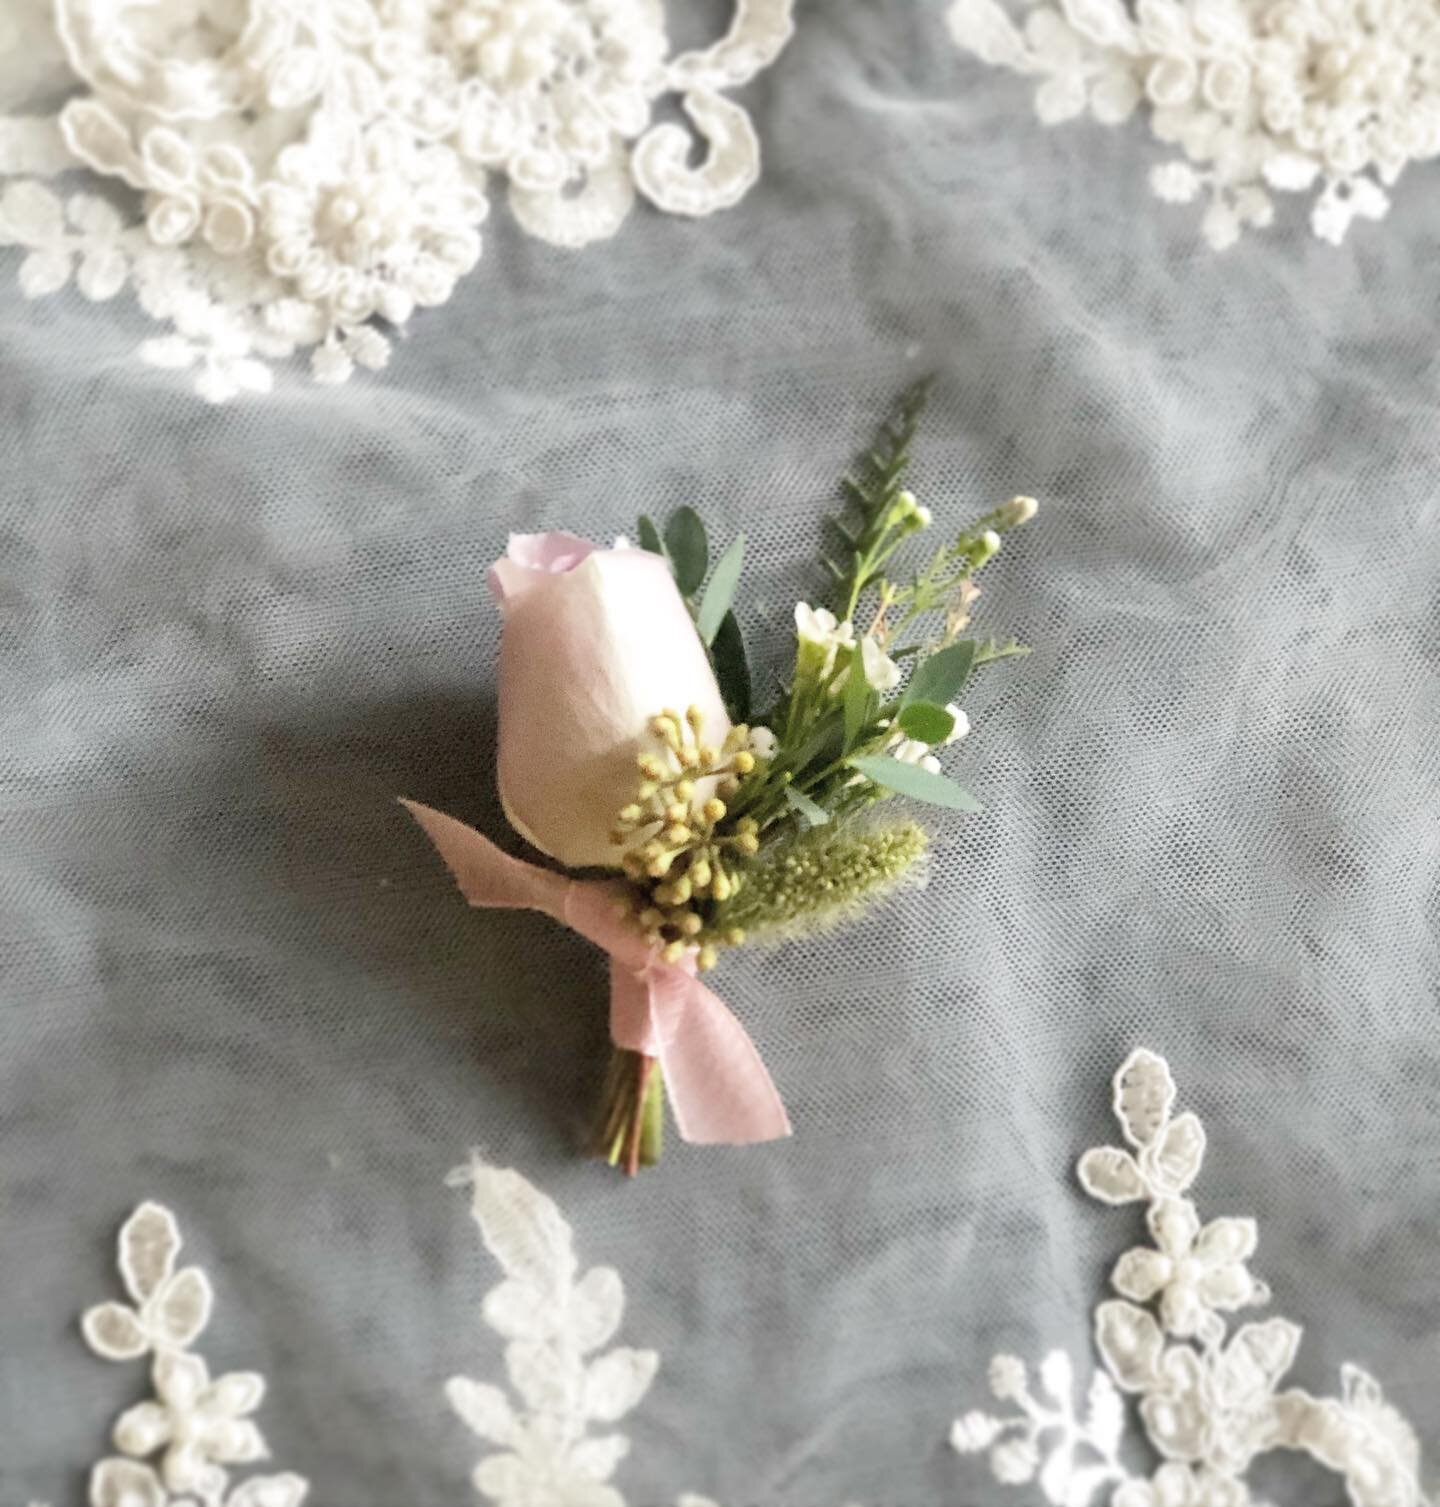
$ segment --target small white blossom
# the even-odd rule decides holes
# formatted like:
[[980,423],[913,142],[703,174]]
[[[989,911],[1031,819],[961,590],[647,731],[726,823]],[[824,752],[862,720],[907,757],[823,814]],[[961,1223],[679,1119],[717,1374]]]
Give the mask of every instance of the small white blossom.
[[770,728],[763,726],[755,726],[750,729],[748,744],[749,750],[758,759],[769,761],[774,758],[778,747],[778,740]]
[[[884,651],[872,637],[867,636],[860,641],[859,650],[863,672],[867,683],[876,691],[883,694],[893,690],[901,683],[902,672],[898,664],[886,655]],[[834,681],[831,688],[834,693],[842,692],[849,680],[850,666],[847,666]]]
[[894,689],[899,685],[902,675],[900,668],[884,651],[872,637],[867,636],[861,642],[860,648],[863,672],[869,685],[878,692],[884,693]]
[[825,608],[814,608],[803,602],[797,602],[795,609],[795,622],[798,637],[803,641],[830,649],[854,646],[854,626],[848,620],[842,623],[838,622],[834,614]]
[[892,750],[892,757],[901,762],[915,765],[932,773],[939,773],[941,769],[940,761],[931,753],[928,745],[917,740],[907,738],[900,741]]
[[970,730],[970,722],[966,713],[957,704],[951,703],[945,708],[954,720],[952,729],[943,742],[947,745],[955,743],[967,736]]

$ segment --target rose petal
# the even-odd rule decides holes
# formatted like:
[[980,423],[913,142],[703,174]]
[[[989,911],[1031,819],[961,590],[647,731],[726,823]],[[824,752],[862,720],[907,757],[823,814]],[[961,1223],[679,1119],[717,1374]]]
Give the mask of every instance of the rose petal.
[[491,567],[488,580],[493,597],[501,607],[539,583],[544,575],[564,573],[573,570],[598,546],[566,532],[510,535],[506,555]]

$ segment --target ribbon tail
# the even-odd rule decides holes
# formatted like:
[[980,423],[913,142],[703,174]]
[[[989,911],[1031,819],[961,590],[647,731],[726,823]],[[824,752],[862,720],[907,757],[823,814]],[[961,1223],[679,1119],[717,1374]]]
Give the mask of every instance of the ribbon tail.
[[510,856],[474,829],[456,819],[421,804],[401,798],[400,802],[430,839],[470,906],[485,908],[518,908],[538,910],[566,922],[566,904],[571,880]]
[[577,882],[510,856],[468,825],[416,802],[400,801],[431,840],[470,906],[489,908],[528,908],[550,915],[610,953],[612,966],[611,1035],[617,1045],[659,1059],[681,1137],[697,1144],[745,1144],[789,1136],[790,1125],[778,1093],[748,1033],[724,1003],[685,969],[660,962],[641,932],[622,913],[621,892],[607,882]]
[[792,1131],[781,1098],[750,1036],[722,1000],[691,975],[676,966],[652,965],[634,982],[649,995],[644,1021],[635,1007],[640,1001],[622,984],[612,1002],[612,1033],[620,1045],[643,1051],[646,1047],[620,1039],[620,1032],[628,1029],[650,1044],[650,1055],[658,1056],[681,1138],[696,1144],[746,1144],[787,1137]]

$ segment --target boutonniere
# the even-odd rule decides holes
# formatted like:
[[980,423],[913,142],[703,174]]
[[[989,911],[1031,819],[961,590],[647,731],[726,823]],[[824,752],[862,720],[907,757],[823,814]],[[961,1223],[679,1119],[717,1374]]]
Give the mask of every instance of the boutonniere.
[[684,1140],[736,1144],[779,1138],[791,1130],[778,1094],[747,1032],[702,980],[728,948],[816,936],[864,911],[921,871],[928,838],[911,805],[975,812],[979,804],[943,770],[944,750],[969,732],[960,696],[978,668],[1028,651],[1021,644],[968,637],[979,572],[1000,551],[1004,534],[1034,516],[1034,500],[1018,496],[926,551],[909,550],[935,523],[903,482],[929,384],[909,391],[845,487],[844,512],[826,522],[834,543],[820,562],[828,581],[822,601],[796,604],[793,659],[779,697],[755,717],[747,658],[733,603],[743,573],[744,536],[736,536],[712,566],[706,530],[693,509],[680,509],[662,529],[641,517],[636,542],[607,549],[565,533],[514,536],[488,581],[504,618],[499,670],[498,790],[508,821],[528,844],[557,862],[561,870],[514,859],[457,819],[406,801],[473,906],[536,908],[593,942],[610,957],[612,1058],[596,1138],[601,1155],[631,1173],[658,1158],[666,1097]]

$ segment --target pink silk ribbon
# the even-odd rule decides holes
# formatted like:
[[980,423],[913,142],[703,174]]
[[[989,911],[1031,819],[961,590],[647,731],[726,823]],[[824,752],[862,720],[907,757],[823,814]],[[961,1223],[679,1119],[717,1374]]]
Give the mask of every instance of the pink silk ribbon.
[[666,964],[626,912],[624,887],[617,882],[574,880],[509,856],[474,829],[422,804],[400,801],[429,836],[471,907],[535,909],[562,923],[608,953],[611,966],[610,1035],[617,1046],[659,1059],[681,1138],[698,1144],[747,1144],[788,1136],[791,1129],[783,1104],[752,1040],[722,1000],[695,978],[693,959],[682,965]]

